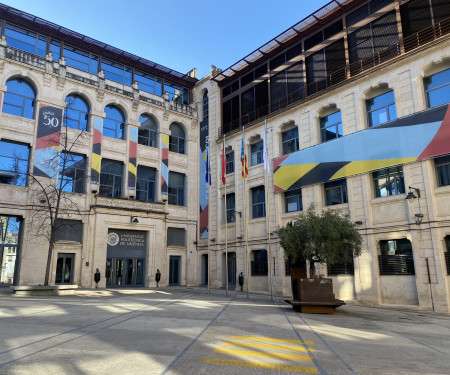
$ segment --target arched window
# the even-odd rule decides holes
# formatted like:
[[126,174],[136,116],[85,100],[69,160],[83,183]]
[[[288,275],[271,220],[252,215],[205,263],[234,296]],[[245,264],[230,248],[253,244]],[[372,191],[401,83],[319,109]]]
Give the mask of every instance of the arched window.
[[123,113],[120,109],[113,105],[109,105],[105,107],[105,112],[106,116],[103,123],[103,135],[109,137],[119,139],[123,139],[124,133],[125,121],[125,117]]
[[208,93],[206,90],[205,92],[202,99],[203,117],[203,121],[208,120],[209,116],[209,106],[208,97]]
[[176,152],[176,153],[185,154],[185,133],[181,125],[177,123],[172,123],[170,126],[170,130],[171,134],[169,138],[169,151]]
[[22,117],[32,119],[34,118],[35,98],[36,95],[34,90],[31,85],[21,78],[14,78],[6,81],[7,90],[5,94],[3,106],[3,112],[6,113]]
[[157,147],[157,125],[155,120],[151,116],[144,114],[139,117],[140,126],[138,132],[138,143],[144,145],[152,147]]
[[66,104],[65,115],[63,121],[64,126],[84,131],[88,131],[89,115],[89,107],[86,101],[80,96],[76,94],[72,94],[67,96],[65,100]]

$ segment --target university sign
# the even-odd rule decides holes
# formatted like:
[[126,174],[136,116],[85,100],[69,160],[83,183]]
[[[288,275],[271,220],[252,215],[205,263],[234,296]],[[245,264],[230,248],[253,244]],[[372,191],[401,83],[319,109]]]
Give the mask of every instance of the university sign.
[[146,211],[150,211],[163,213],[165,205],[163,204],[139,201],[104,198],[97,197],[95,202],[95,206],[106,207],[110,208],[123,209],[129,209],[133,210],[134,209],[142,211],[142,210]]

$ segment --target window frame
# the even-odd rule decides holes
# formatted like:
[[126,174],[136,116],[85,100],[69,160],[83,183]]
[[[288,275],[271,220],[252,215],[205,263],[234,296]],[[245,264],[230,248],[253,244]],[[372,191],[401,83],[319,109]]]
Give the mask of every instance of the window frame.
[[[122,187],[124,175],[124,164],[119,161],[108,159],[102,159],[101,162],[100,178],[99,191],[99,196],[115,198],[122,198],[122,193],[123,187]],[[116,167],[120,167],[121,171],[120,175],[112,172],[112,167]],[[112,178],[112,183],[106,184],[101,182],[107,177]],[[109,173],[104,171],[104,162],[109,163]],[[104,194],[106,188],[108,192],[110,189],[112,194]]]
[[263,140],[258,140],[260,141],[255,142],[250,145],[250,148],[251,166],[255,166],[263,163],[264,159],[263,158],[263,150],[264,146],[263,144]]
[[266,211],[265,192],[265,188],[262,184],[261,186],[258,186],[251,189],[252,207],[252,219],[255,219],[259,218],[266,217]]
[[[446,91],[442,90],[446,88],[450,93],[450,68],[448,68],[441,71],[435,73],[424,78],[424,88],[427,108],[432,108],[445,104],[445,102],[436,104],[437,105],[431,106],[430,93],[433,92],[437,92],[441,93]],[[449,75],[449,80],[445,83],[431,89],[428,88],[429,86],[432,82],[430,82],[432,78],[439,75],[445,73]],[[447,103],[450,102],[450,97],[447,97]],[[441,95],[444,96],[445,98],[445,95]]]
[[[169,129],[171,133],[169,136],[169,151],[185,155],[186,153],[186,134],[185,130],[182,125],[176,122],[174,122],[170,125]],[[180,134],[176,135],[172,134],[176,128],[180,130]],[[181,135],[181,132],[183,132],[183,135]]]
[[268,276],[268,257],[267,250],[263,249],[265,250],[253,250],[252,252],[252,256],[253,260],[251,262],[251,276]]
[[[12,175],[15,177],[13,179],[14,183],[0,182],[0,184],[6,184],[16,186],[22,186],[24,187],[28,185],[28,173],[30,157],[30,145],[25,144],[17,142],[1,139],[0,144],[5,143],[18,146],[24,148],[22,149],[27,151],[27,157],[26,159],[18,157],[11,155],[1,155],[2,150],[4,147],[0,148],[0,159],[4,158],[7,159],[14,159],[14,171],[12,171],[9,169],[0,169],[0,173],[5,172],[15,172]],[[26,163],[26,171],[21,171],[20,162]],[[19,181],[24,181],[21,183],[16,183]],[[8,165],[12,165],[9,162]],[[24,177],[22,180],[22,176]],[[7,175],[7,173],[4,174]]]
[[[186,199],[185,195],[186,181],[186,175],[178,172],[169,171],[168,182],[168,205],[183,206],[184,208]],[[174,185],[173,181],[173,177],[177,177],[182,178],[182,184]]]
[[[142,165],[138,165],[137,169],[136,178],[136,200],[143,201],[151,202],[155,202],[156,189],[157,173],[156,169]],[[149,171],[154,175],[146,179],[140,177],[140,171]],[[141,188],[140,182],[144,184],[146,188]],[[142,194],[147,199],[140,199]]]
[[[146,114],[142,114],[139,118],[140,126],[138,130],[138,144],[144,145],[149,147],[158,148],[158,127],[155,119],[151,116]],[[150,121],[152,123],[149,125],[144,125],[146,121]]]
[[[372,172],[372,176],[374,184],[375,197],[380,198],[390,196],[405,194],[405,187],[403,173],[402,165],[397,165],[377,170]],[[395,189],[394,193],[391,192],[386,188],[386,195],[381,194],[382,189],[379,184],[379,180],[384,179],[393,178],[393,182]],[[386,181],[386,186],[389,184]]]
[[[388,91],[370,98],[366,99],[366,113],[369,127],[374,127],[393,121],[397,119],[396,110],[395,99],[395,95],[394,90],[388,90]],[[392,101],[387,104],[381,105],[370,109],[370,101],[374,101],[387,95],[392,95]],[[380,122],[374,124],[373,118],[373,114],[382,110],[385,109],[384,113],[386,114],[386,121]],[[390,109],[393,108],[393,118],[391,118],[391,114]],[[375,103],[371,104],[375,106]]]
[[[89,106],[85,99],[81,96],[77,94],[68,94],[65,99],[66,106],[64,114],[63,122],[63,126],[78,130],[85,131],[89,131],[89,123],[90,115],[89,117],[90,110]],[[85,105],[86,111],[81,110],[76,108],[69,108],[69,105],[67,101],[69,97],[73,97],[78,100]],[[78,119],[69,118],[69,110],[73,112],[78,113]],[[68,125],[68,119],[73,122],[77,124],[77,127],[72,126]],[[83,128],[81,119],[84,114],[85,127]]]
[[442,186],[446,186],[450,185],[450,155],[444,155],[446,156],[442,156],[434,158],[435,167],[436,173],[437,184],[440,188]]
[[[347,182],[346,178],[335,180],[324,183],[325,205],[329,206],[348,203],[348,195]],[[338,191],[339,202],[335,202],[330,200],[338,195],[331,195],[334,191]]]
[[[110,105],[105,106],[105,113],[106,115],[103,121],[103,128],[102,132],[103,136],[115,139],[124,140],[126,132],[126,120],[124,112],[118,107],[112,104],[108,104]],[[122,119],[121,121],[117,119],[111,117],[107,117],[106,110],[107,108],[111,110],[113,109],[117,111],[121,115]],[[105,129],[115,134],[112,136],[105,134]],[[117,136],[120,135],[120,137]]]
[[[285,213],[297,212],[303,210],[302,195],[302,189],[300,188],[298,189],[286,191],[284,193],[285,209]],[[293,204],[291,203],[296,203],[298,209],[292,210],[289,209],[289,204]],[[291,200],[294,202],[289,202]]]
[[233,191],[232,193],[228,193],[225,198],[225,201],[226,223],[233,223],[236,221],[236,217],[235,212],[236,214],[235,203],[235,194]]
[[[379,246],[380,252],[378,256],[379,262],[379,273],[381,276],[390,275],[415,275],[415,268],[413,256],[413,250],[411,241],[406,238],[397,238],[399,239],[379,240]],[[406,253],[397,254],[397,249],[400,247],[398,243],[405,245],[407,241],[411,250]],[[394,250],[395,254],[389,254],[392,252],[389,245],[389,242],[395,242]]]
[[[281,133],[282,151],[282,155],[287,155],[295,152],[299,150],[299,138],[298,127],[296,126],[285,130]],[[293,151],[289,151],[291,146]],[[295,134],[291,134],[291,132],[297,133]],[[289,144],[292,144],[293,142],[293,147]]]
[[[332,140],[337,139],[343,136],[342,115],[340,110],[339,110],[324,116],[320,116],[320,126],[321,142],[323,143],[328,142]],[[332,132],[335,136],[332,138],[328,138],[327,135],[330,131],[329,128],[334,128],[336,131]],[[339,114],[339,121],[335,121],[334,118],[330,119],[331,115],[332,116],[336,115]],[[334,121],[330,124],[329,121]]]
[[[4,95],[3,99],[2,112],[8,114],[24,118],[31,119],[35,119],[35,113],[36,91],[31,83],[27,80],[21,77],[11,77],[6,81],[6,85],[7,89]],[[11,90],[13,89],[8,90],[8,83],[16,82],[19,84],[23,84],[30,89],[33,96],[29,96],[23,92],[19,93]],[[21,98],[23,104],[19,105],[13,102],[7,102],[12,98]],[[8,106],[20,109],[20,114],[14,113],[12,111],[8,110]],[[26,102],[28,100],[32,104],[27,106]],[[31,115],[26,113],[31,109]],[[5,109],[5,103],[7,107]]]
[[[86,164],[86,156],[69,152],[61,151],[60,156],[59,170],[58,177],[58,188],[61,187],[61,190],[67,193],[73,193],[84,194],[86,190],[85,188]],[[81,158],[80,160],[73,164],[74,165],[82,161],[83,165],[82,168],[75,168],[75,178],[68,178],[67,176],[68,168],[67,163],[70,162],[70,158],[74,158],[72,157]],[[68,155],[65,165],[65,171],[62,171],[63,163],[63,159],[64,155]],[[68,189],[71,185],[73,189]],[[61,177],[62,179],[62,185],[61,182]],[[77,176],[81,175],[81,177]]]
[[232,150],[230,151],[225,153],[226,161],[226,175],[231,174],[235,172],[234,155],[234,150]]

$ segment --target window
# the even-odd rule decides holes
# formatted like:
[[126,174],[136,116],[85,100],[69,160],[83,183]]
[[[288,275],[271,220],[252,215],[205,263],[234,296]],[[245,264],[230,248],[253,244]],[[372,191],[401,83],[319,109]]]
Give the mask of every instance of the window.
[[260,186],[255,188],[254,187],[251,191],[252,197],[252,218],[256,218],[265,217],[266,214],[265,209],[265,190],[264,186]]
[[66,192],[83,193],[85,192],[85,168],[86,160],[84,156],[69,153],[61,152],[60,159],[59,174],[58,187],[61,187],[61,190]]
[[299,146],[298,127],[294,127],[294,128],[282,132],[282,151],[283,155],[286,155],[295,152],[299,150]]
[[169,227],[167,230],[167,246],[179,246],[186,247],[186,233],[185,229],[181,228],[173,228]]
[[209,108],[208,93],[209,92],[205,91],[202,98],[203,119],[203,121],[204,121],[209,119]]
[[150,116],[144,114],[139,117],[140,126],[138,132],[138,143],[144,145],[152,147],[157,147],[157,125],[154,119]]
[[287,191],[284,193],[285,201],[285,211],[286,213],[299,211],[303,210],[302,203],[302,193],[301,189],[294,189],[296,190]]
[[100,184],[100,189],[99,194],[100,196],[120,198],[121,197],[123,168],[123,164],[119,162],[105,159],[102,159],[101,163]]
[[366,105],[369,125],[370,127],[379,125],[396,119],[396,114],[394,94],[392,90],[388,92],[370,99],[366,100]]
[[181,125],[177,123],[172,123],[170,126],[170,130],[171,134],[169,138],[169,151],[176,152],[176,153],[185,154],[185,133]]
[[136,200],[147,201],[153,202],[155,198],[155,192],[156,170],[152,168],[142,166],[138,166],[137,171]]
[[229,174],[234,173],[235,169],[234,168],[234,151],[233,151],[226,153],[226,174]]
[[142,72],[136,70],[134,76],[135,81],[138,82],[139,89],[146,92],[160,96],[161,96],[162,92],[162,83],[161,79],[152,75]]
[[124,133],[125,117],[121,110],[113,105],[109,105],[105,107],[105,112],[106,116],[103,122],[103,135],[109,137],[119,139],[123,139]]
[[450,68],[425,78],[424,81],[426,95],[427,101],[427,107],[430,108],[438,106],[450,102]]
[[73,47],[67,44],[64,44],[63,53],[67,65],[72,67],[89,73],[96,74],[98,73],[98,55],[93,54],[82,50],[76,47]]
[[447,271],[447,275],[450,275],[450,237],[448,234],[445,238],[445,244],[446,250],[444,253],[446,265]]
[[184,206],[185,202],[185,175],[180,173],[173,172],[169,172],[168,195],[168,204],[180,206]]
[[438,186],[445,186],[450,185],[450,155],[445,156],[439,157],[434,159],[436,168],[436,172],[438,180]]
[[254,166],[263,163],[263,141],[261,140],[251,145],[251,165]]
[[88,131],[89,112],[89,108],[85,100],[78,95],[74,94],[72,95],[68,95],[65,100],[66,104],[65,115],[63,121],[64,126],[84,131]]
[[83,225],[82,221],[76,220],[57,219],[55,223],[56,227],[55,240],[56,242],[63,241],[70,241],[75,242],[82,243],[82,237]]
[[7,23],[4,33],[7,41],[7,45],[24,51],[44,57],[46,55],[47,41],[47,37],[25,29]]
[[51,39],[49,47],[49,52],[51,52],[53,57],[54,62],[55,61],[59,61],[60,57],[61,47],[61,42],[52,38]]
[[325,196],[325,202],[326,206],[332,205],[343,204],[348,202],[347,190],[346,179],[339,179],[341,180],[331,181],[324,184]]
[[5,141],[0,141],[0,183],[21,186],[26,186],[29,157],[29,146]]
[[327,116],[321,117],[320,120],[321,142],[326,142],[343,136],[342,122],[341,117],[341,112],[337,111]]
[[380,275],[414,275],[415,273],[411,241],[407,239],[397,239],[393,240],[384,240],[380,241],[380,245],[381,255],[379,255],[379,265]]
[[122,64],[106,59],[102,57],[101,64],[101,69],[103,70],[105,78],[126,85],[131,86],[131,68]]
[[6,113],[22,117],[32,119],[34,118],[35,98],[36,95],[34,89],[26,81],[21,78],[15,78],[7,81],[6,84],[7,89],[4,96],[3,107],[3,112]]
[[236,214],[235,207],[235,194],[233,193],[231,193],[226,195],[226,217],[227,223],[235,222],[236,221],[235,214]]
[[165,82],[164,84],[164,88],[165,92],[167,92],[169,96],[169,99],[183,104],[189,104],[189,89],[169,82]]
[[351,261],[346,263],[336,263],[332,265],[327,264],[327,274],[330,275],[340,275],[345,274],[350,275],[354,275],[354,265],[353,256],[350,251],[350,253],[352,256]]
[[251,262],[251,275],[254,276],[267,276],[268,274],[268,266],[267,251],[265,250],[256,250],[252,252],[253,258]]
[[404,184],[402,166],[396,166],[392,167],[386,168],[373,172],[373,175],[375,187],[375,193],[376,197],[384,197],[386,196],[404,194],[405,192],[405,188]]

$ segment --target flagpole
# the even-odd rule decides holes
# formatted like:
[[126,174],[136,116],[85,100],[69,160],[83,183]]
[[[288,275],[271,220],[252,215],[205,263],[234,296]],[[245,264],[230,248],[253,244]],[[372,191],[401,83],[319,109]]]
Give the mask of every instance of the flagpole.
[[225,176],[226,172],[225,146],[225,133],[223,136],[223,144],[222,165],[222,183],[224,183],[225,187],[225,257],[226,255],[225,262],[225,267],[226,287],[226,295],[228,298],[228,244],[227,223],[228,219],[227,214],[227,188]]
[[269,281],[269,285],[271,297],[271,300],[273,300],[273,291],[272,268],[272,261],[271,242],[270,219],[269,189],[269,185],[268,170],[269,167],[268,162],[267,137],[267,121],[265,118],[264,129],[264,176],[265,184],[266,206],[266,219],[268,242],[268,263]]
[[207,154],[207,167],[206,165],[207,170],[206,179],[208,195],[208,237],[207,244],[208,264],[207,262],[208,268],[207,272],[208,278],[208,294],[210,294],[210,284],[211,276],[210,278],[211,270],[211,264],[210,243],[210,207],[209,203],[210,197],[210,178],[209,174],[210,172],[209,151],[210,153],[209,145],[209,141],[208,139]]
[[246,182],[246,178],[244,178],[244,202],[245,222],[245,230],[246,246],[245,250],[246,254],[247,276],[248,280],[247,281],[247,298],[249,298],[250,278],[250,274],[251,274],[250,270],[250,266],[248,248],[248,222],[247,201],[247,195]]

